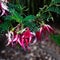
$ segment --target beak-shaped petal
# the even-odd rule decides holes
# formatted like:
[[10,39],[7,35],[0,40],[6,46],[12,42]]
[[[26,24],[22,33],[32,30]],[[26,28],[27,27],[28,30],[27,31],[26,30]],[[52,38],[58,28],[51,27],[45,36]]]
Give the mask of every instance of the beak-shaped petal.
[[50,32],[55,33],[54,29],[49,25],[46,26],[49,28]]
[[47,30],[50,34],[50,31],[47,25],[44,25],[45,29],[46,32]]
[[41,37],[39,30],[38,32],[37,30],[36,35],[37,40],[41,40],[40,35]]
[[3,16],[5,14],[5,10],[3,8],[1,16]]
[[12,42],[13,36],[13,32],[9,31],[11,32],[8,31],[8,34],[5,35],[8,37],[8,42],[6,46],[10,45]]
[[1,16],[5,15],[3,14],[7,15],[7,11],[10,11],[8,9],[8,5],[7,7],[6,3],[0,2],[0,7],[1,13],[0,17]]

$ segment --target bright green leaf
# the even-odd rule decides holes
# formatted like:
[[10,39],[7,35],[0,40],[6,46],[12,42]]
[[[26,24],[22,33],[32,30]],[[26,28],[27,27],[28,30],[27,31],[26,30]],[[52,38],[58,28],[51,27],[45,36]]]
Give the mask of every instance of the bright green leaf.
[[29,15],[25,17],[24,20],[25,21],[31,21],[35,19],[35,16],[33,15]]
[[47,11],[51,11],[56,13],[59,14],[60,14],[60,5],[59,7],[55,6],[50,6],[52,7],[49,7]]
[[55,41],[56,44],[60,46],[60,35],[51,35],[52,40]]

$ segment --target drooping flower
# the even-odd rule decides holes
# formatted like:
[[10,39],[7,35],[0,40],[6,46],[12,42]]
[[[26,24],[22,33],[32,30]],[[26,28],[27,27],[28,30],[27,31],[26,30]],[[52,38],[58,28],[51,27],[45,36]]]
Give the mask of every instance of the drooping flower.
[[55,33],[54,29],[50,26],[51,25],[46,24],[44,25],[44,29],[50,33],[51,35],[51,33]]
[[[19,44],[24,50],[29,49],[29,44],[31,43],[33,35],[29,29],[30,28],[25,28],[25,31],[21,33],[18,34],[11,31],[9,32],[8,30],[8,34],[5,35],[8,37],[8,41],[7,46],[10,45],[15,46],[13,45]],[[23,30],[24,30],[24,29],[23,28]]]
[[0,13],[1,15],[0,16],[3,16],[5,14],[6,15],[8,10],[8,6],[6,4],[7,1],[3,0],[6,2],[1,1],[0,4]]
[[8,31],[8,35],[7,33],[6,35],[8,39],[7,38],[8,41],[7,46],[11,44],[13,44],[14,35],[12,31]]
[[28,39],[30,43],[32,39],[32,35],[29,29],[30,28],[26,28],[26,31],[24,32],[22,37],[25,39]]
[[31,33],[29,29],[30,28],[26,28],[26,31],[23,33],[22,38],[24,40],[24,44],[28,49],[28,47],[32,40],[33,35]]
[[48,40],[49,39],[49,35],[54,33],[55,32],[53,28],[49,25],[47,24],[45,24],[40,27],[40,31],[37,31],[36,34],[37,40],[40,40],[41,41],[44,36],[45,40]]
[[41,35],[39,31],[37,31],[36,34],[37,40],[41,40]]

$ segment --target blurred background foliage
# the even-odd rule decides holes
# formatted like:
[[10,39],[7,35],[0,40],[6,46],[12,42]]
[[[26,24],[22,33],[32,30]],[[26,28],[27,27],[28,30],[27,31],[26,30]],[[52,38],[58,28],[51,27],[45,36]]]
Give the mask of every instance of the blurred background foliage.
[[[14,5],[18,5],[14,7],[16,7],[16,10],[19,10],[21,12],[20,15],[21,13],[25,15],[23,16],[27,15],[30,15],[31,14],[36,16],[42,20],[42,19],[45,20],[50,21],[48,20],[52,21],[50,20],[56,20],[54,21],[59,23],[60,22],[59,17],[60,19],[60,0],[10,0],[10,2]],[[17,9],[19,4],[20,5],[21,5],[19,9]],[[11,5],[10,4],[10,6],[11,6]],[[21,8],[21,6],[22,6],[22,7]],[[22,8],[23,7],[25,8]]]
[[[60,2],[60,0],[11,0],[9,1],[13,4],[20,4],[24,6],[27,6],[25,7],[29,9],[29,12],[27,13],[32,14],[37,14],[37,13],[39,10],[39,8],[43,8],[45,6],[43,5],[48,5],[49,7],[50,4],[60,7],[58,6]],[[50,7],[50,9],[51,9],[51,8]]]
[[59,46],[60,46],[60,33],[59,35],[57,34],[55,35],[51,35],[51,39]]

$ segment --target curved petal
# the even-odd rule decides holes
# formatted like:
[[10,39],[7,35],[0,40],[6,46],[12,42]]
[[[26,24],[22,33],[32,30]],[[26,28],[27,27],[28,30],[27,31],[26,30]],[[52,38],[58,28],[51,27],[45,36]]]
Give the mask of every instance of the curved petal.
[[50,34],[50,31],[47,25],[44,25],[47,32],[48,31]]
[[5,14],[5,10],[3,8],[1,16],[3,16]]
[[50,32],[55,33],[54,29],[49,25],[46,26],[49,28]]

